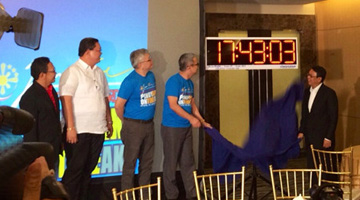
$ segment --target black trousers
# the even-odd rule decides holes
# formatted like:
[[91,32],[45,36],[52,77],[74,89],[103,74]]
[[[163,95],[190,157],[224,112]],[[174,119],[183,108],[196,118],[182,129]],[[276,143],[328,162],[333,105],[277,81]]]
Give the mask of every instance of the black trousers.
[[67,166],[62,179],[62,182],[70,196],[71,200],[87,199],[87,192],[91,179],[91,173],[95,168],[98,162],[99,156],[101,152],[103,146],[104,138],[104,134],[81,133],[77,135],[78,139],[78,143],[74,144],[65,143],[66,162]]

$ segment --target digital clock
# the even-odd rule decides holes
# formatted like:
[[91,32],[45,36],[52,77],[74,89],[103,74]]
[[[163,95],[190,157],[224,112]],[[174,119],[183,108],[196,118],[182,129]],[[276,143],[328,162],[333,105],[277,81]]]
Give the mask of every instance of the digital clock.
[[284,69],[282,68],[290,69],[294,69],[298,68],[298,57],[297,38],[293,37],[279,38],[281,37],[230,37],[232,38],[224,37],[206,37],[206,69],[209,70],[234,69]]

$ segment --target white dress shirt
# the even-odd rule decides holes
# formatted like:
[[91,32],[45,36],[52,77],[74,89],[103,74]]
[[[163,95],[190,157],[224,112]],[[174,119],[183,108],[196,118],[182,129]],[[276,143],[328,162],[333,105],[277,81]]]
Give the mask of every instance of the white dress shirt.
[[78,134],[85,133],[91,133],[102,134],[107,131],[106,110],[105,98],[109,96],[109,87],[104,72],[99,67],[95,66],[92,68],[80,59],[62,73],[60,80],[59,89],[60,96],[72,96],[73,104],[74,122]]
[[321,82],[319,85],[314,88],[310,87],[310,95],[308,105],[309,114],[311,111],[311,110],[313,103],[318,91],[322,84]]

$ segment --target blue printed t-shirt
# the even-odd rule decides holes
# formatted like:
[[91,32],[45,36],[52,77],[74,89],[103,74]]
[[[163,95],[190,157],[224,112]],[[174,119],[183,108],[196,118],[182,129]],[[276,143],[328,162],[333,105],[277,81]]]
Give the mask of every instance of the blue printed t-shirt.
[[121,85],[118,93],[118,97],[122,98],[127,100],[124,110],[124,117],[134,119],[144,120],[148,120],[153,118],[155,113],[156,97],[156,84],[154,75],[150,70],[145,77],[139,75],[135,70],[129,74],[124,80]]
[[176,127],[181,128],[190,126],[190,122],[185,118],[181,117],[172,110],[169,105],[168,96],[173,96],[178,98],[178,105],[182,107],[185,111],[191,114],[192,111],[191,104],[194,94],[194,89],[193,83],[190,79],[186,80],[178,73],[169,78],[167,82],[166,81],[165,92],[163,112],[162,125],[169,127]]

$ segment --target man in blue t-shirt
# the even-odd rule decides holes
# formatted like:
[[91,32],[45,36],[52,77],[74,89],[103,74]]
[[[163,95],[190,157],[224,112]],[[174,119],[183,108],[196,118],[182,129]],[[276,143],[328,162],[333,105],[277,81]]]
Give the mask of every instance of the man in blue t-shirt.
[[195,104],[194,95],[194,87],[193,82],[189,79],[197,72],[199,64],[194,54],[190,53],[185,53],[179,57],[179,66],[180,72],[170,77],[166,83],[165,90],[162,124],[161,129],[161,134],[163,142],[164,159],[163,168],[163,174],[165,193],[167,199],[177,199],[179,195],[179,191],[176,184],[176,172],[177,164],[179,163],[181,173],[185,188],[187,199],[196,199],[196,194],[194,181],[192,173],[195,169],[195,165],[192,144],[192,127],[198,128],[202,125],[211,129],[211,125],[204,120]]
[[124,149],[124,158],[123,171],[121,183],[121,189],[124,190],[134,187],[134,174],[137,158],[139,158],[139,185],[143,185],[150,184],[150,179],[152,168],[154,149],[154,126],[153,119],[155,111],[156,97],[156,84],[154,74],[150,71],[152,68],[152,60],[147,49],[139,49],[134,51],[130,55],[130,60],[134,69],[124,80],[121,85],[118,93],[118,97],[115,103],[115,109],[118,116],[122,120],[121,138],[125,146]]

